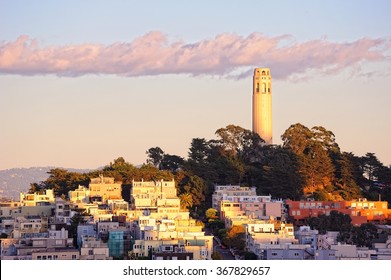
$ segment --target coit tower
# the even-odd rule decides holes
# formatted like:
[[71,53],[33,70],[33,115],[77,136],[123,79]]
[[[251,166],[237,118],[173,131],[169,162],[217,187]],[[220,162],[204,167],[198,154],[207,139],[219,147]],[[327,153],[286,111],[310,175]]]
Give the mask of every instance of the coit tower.
[[255,132],[268,144],[272,144],[272,81],[269,68],[257,68],[254,70],[253,81],[253,112],[252,116],[253,128],[253,132]]

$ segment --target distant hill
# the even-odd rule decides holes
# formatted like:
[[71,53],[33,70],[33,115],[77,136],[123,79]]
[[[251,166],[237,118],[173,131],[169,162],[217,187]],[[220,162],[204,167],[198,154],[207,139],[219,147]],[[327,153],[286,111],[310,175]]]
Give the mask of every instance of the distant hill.
[[[19,200],[19,196],[20,192],[26,192],[30,187],[30,183],[38,183],[47,179],[50,176],[47,172],[57,167],[33,167],[29,168],[15,168],[4,170],[0,170],[0,198],[11,198],[15,200]],[[75,172],[84,173],[92,171],[88,169],[84,169],[62,168],[71,172]]]

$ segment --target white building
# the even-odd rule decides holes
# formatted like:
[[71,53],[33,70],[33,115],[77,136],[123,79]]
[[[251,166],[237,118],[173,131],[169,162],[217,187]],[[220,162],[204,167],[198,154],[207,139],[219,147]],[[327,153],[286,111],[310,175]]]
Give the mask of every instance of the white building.
[[43,192],[36,192],[32,194],[28,193],[20,193],[20,202],[22,206],[34,206],[45,205],[54,204],[55,200],[54,193],[52,189],[48,189]]

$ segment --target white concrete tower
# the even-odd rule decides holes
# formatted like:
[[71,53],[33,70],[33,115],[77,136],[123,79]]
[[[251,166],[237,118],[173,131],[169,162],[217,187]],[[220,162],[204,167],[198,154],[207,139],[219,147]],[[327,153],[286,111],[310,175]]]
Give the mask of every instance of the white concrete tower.
[[272,81],[269,68],[257,68],[254,70],[253,83],[253,132],[255,132],[268,144],[272,144]]

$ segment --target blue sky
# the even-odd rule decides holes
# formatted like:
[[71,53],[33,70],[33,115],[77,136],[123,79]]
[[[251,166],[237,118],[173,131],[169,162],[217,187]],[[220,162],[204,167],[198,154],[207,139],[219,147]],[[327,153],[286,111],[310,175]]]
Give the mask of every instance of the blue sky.
[[214,138],[214,131],[231,123],[251,129],[251,70],[255,67],[270,67],[273,80],[273,131],[275,144],[281,144],[280,135],[292,124],[299,122],[309,127],[321,125],[334,132],[342,149],[360,156],[373,151],[385,165],[391,164],[389,112],[391,77],[391,24],[388,17],[391,6],[389,1],[142,1],[0,1],[0,136],[0,169],[50,165],[80,168],[95,168],[106,164],[119,156],[134,164],[145,163],[147,149],[159,145],[165,152],[186,157],[191,140],[195,137]]

